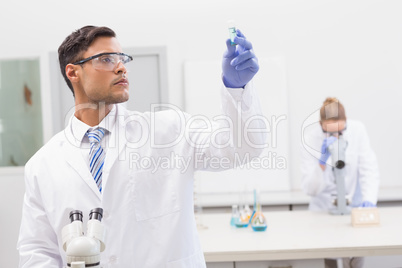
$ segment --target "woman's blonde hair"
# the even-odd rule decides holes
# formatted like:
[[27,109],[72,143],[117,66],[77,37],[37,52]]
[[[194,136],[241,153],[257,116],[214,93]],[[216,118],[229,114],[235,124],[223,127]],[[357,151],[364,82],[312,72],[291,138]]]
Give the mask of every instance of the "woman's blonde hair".
[[346,116],[344,106],[340,103],[338,99],[334,97],[328,97],[323,103],[322,107],[320,109],[320,120],[321,122],[327,120],[346,120]]

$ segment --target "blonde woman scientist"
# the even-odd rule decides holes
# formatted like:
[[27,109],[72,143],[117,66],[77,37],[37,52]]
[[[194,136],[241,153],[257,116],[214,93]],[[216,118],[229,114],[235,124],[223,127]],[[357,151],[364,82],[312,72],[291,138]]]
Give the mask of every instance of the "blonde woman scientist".
[[[302,188],[311,197],[309,209],[313,211],[328,211],[334,206],[333,201],[336,195],[336,189],[335,178],[330,165],[331,161],[331,155],[327,148],[338,139],[341,134],[348,144],[346,150],[345,160],[346,164],[345,187],[346,197],[352,207],[371,207],[376,206],[379,184],[379,177],[378,166],[375,154],[371,148],[368,136],[364,125],[360,122],[348,119],[346,117],[344,106],[335,98],[327,98],[324,102],[320,110],[320,123],[307,128],[303,132],[302,161],[301,159],[302,175]],[[343,258],[344,267],[363,267],[363,258]],[[326,261],[326,267],[336,267],[335,264],[331,265],[331,261]]]

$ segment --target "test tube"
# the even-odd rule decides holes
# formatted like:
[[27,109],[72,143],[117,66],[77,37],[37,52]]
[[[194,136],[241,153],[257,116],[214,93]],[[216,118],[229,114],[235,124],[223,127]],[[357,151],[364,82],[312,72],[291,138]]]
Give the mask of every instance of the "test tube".
[[231,41],[231,45],[233,46],[237,44],[234,41],[235,35],[236,37],[236,32],[235,21],[233,20],[228,20],[227,25],[228,23],[229,36]]

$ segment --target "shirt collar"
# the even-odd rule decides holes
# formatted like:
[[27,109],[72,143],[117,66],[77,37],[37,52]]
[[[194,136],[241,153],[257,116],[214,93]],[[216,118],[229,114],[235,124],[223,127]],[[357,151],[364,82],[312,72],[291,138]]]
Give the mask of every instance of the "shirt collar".
[[91,131],[99,127],[103,128],[108,131],[106,131],[105,135],[107,133],[111,133],[114,128],[116,119],[116,104],[115,106],[114,104],[112,109],[106,117],[96,126],[91,127],[77,118],[74,114],[71,123],[72,133],[76,141],[81,144],[84,138],[87,131]]

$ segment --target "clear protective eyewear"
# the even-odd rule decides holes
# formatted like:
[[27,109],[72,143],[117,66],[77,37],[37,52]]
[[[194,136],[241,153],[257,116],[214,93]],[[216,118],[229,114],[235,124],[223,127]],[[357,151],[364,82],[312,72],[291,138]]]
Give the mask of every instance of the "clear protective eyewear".
[[124,65],[133,60],[133,57],[124,53],[110,52],[112,53],[101,53],[84,59],[71,64],[75,65],[79,65],[89,61],[92,60],[92,64],[95,69],[99,70],[110,71],[114,71],[117,67],[120,62]]
[[341,130],[333,132],[327,131],[323,129],[322,128],[323,133],[324,133],[330,136],[338,135],[342,135],[343,133],[347,128],[346,124],[345,127]]

